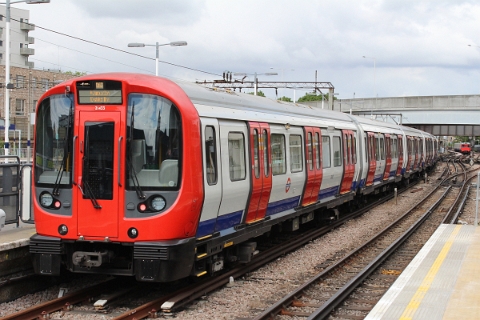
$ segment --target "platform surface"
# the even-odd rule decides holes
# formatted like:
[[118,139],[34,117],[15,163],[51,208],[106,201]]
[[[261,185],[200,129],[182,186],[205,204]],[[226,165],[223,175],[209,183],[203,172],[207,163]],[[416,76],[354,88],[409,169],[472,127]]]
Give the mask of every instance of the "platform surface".
[[365,319],[422,319],[426,320],[443,319],[480,319],[480,227],[468,225],[452,225],[442,224],[436,231],[400,276]]
[[16,248],[29,245],[29,241],[31,236],[36,233],[35,229],[35,225],[31,224],[21,224],[18,228],[11,225],[0,231],[0,252],[5,251]]

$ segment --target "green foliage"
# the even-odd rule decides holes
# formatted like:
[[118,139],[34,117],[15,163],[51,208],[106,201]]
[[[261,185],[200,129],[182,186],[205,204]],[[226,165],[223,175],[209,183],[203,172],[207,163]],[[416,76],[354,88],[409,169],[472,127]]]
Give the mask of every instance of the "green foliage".
[[88,73],[82,72],[77,72],[79,71],[74,72],[70,71],[66,71],[65,73],[64,71],[64,74],[71,75],[77,77],[86,75]]
[[[298,101],[298,102],[315,101],[322,101],[322,96],[321,94],[317,95],[316,93],[306,93],[304,96],[299,98]],[[328,101],[329,97],[329,94],[324,94],[323,97],[324,101]],[[336,100],[336,97],[334,97],[334,100]]]
[[[265,94],[260,90],[257,91],[257,96],[260,96],[265,97]],[[250,92],[247,94],[254,95],[254,92]]]
[[282,101],[291,102],[292,102],[291,98],[284,96],[281,97],[276,100]]

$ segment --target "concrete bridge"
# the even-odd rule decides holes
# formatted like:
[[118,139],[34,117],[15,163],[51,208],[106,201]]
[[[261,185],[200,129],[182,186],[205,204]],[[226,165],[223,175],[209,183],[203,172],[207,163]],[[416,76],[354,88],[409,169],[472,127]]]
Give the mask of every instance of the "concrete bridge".
[[[448,95],[444,96],[420,96],[404,97],[343,99],[335,100],[333,104],[333,110],[350,113],[361,116],[370,117],[379,120],[394,122],[420,129],[438,136],[480,136],[480,95]],[[327,101],[319,101],[315,102],[304,103],[315,107],[328,109],[329,104]]]

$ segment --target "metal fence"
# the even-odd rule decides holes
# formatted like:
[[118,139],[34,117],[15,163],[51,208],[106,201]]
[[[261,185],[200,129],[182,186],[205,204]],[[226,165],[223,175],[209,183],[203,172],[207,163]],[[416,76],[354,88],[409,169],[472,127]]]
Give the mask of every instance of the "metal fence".
[[15,223],[19,226],[19,211],[20,189],[20,158],[16,156],[0,156],[0,208],[6,213],[5,224],[11,224]]

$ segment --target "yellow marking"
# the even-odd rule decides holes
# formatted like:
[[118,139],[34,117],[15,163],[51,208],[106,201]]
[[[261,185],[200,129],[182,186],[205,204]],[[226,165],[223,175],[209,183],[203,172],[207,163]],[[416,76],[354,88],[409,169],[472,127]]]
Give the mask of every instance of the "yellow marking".
[[233,245],[233,241],[229,241],[231,242],[228,242],[224,244],[224,248],[228,247]]
[[195,275],[198,277],[205,275],[207,272],[208,271],[205,271],[201,272]]
[[197,241],[199,241],[207,239],[213,236],[211,235],[207,235],[200,238],[197,238]]
[[457,225],[450,236],[425,277],[422,283],[419,287],[407,306],[404,311],[400,319],[403,320],[407,320],[412,319],[414,315],[421,303],[421,302],[428,291],[433,281],[448,253],[458,232],[460,231],[461,225]]
[[205,253],[197,255],[197,259],[203,258],[203,257],[207,256],[207,253]]

